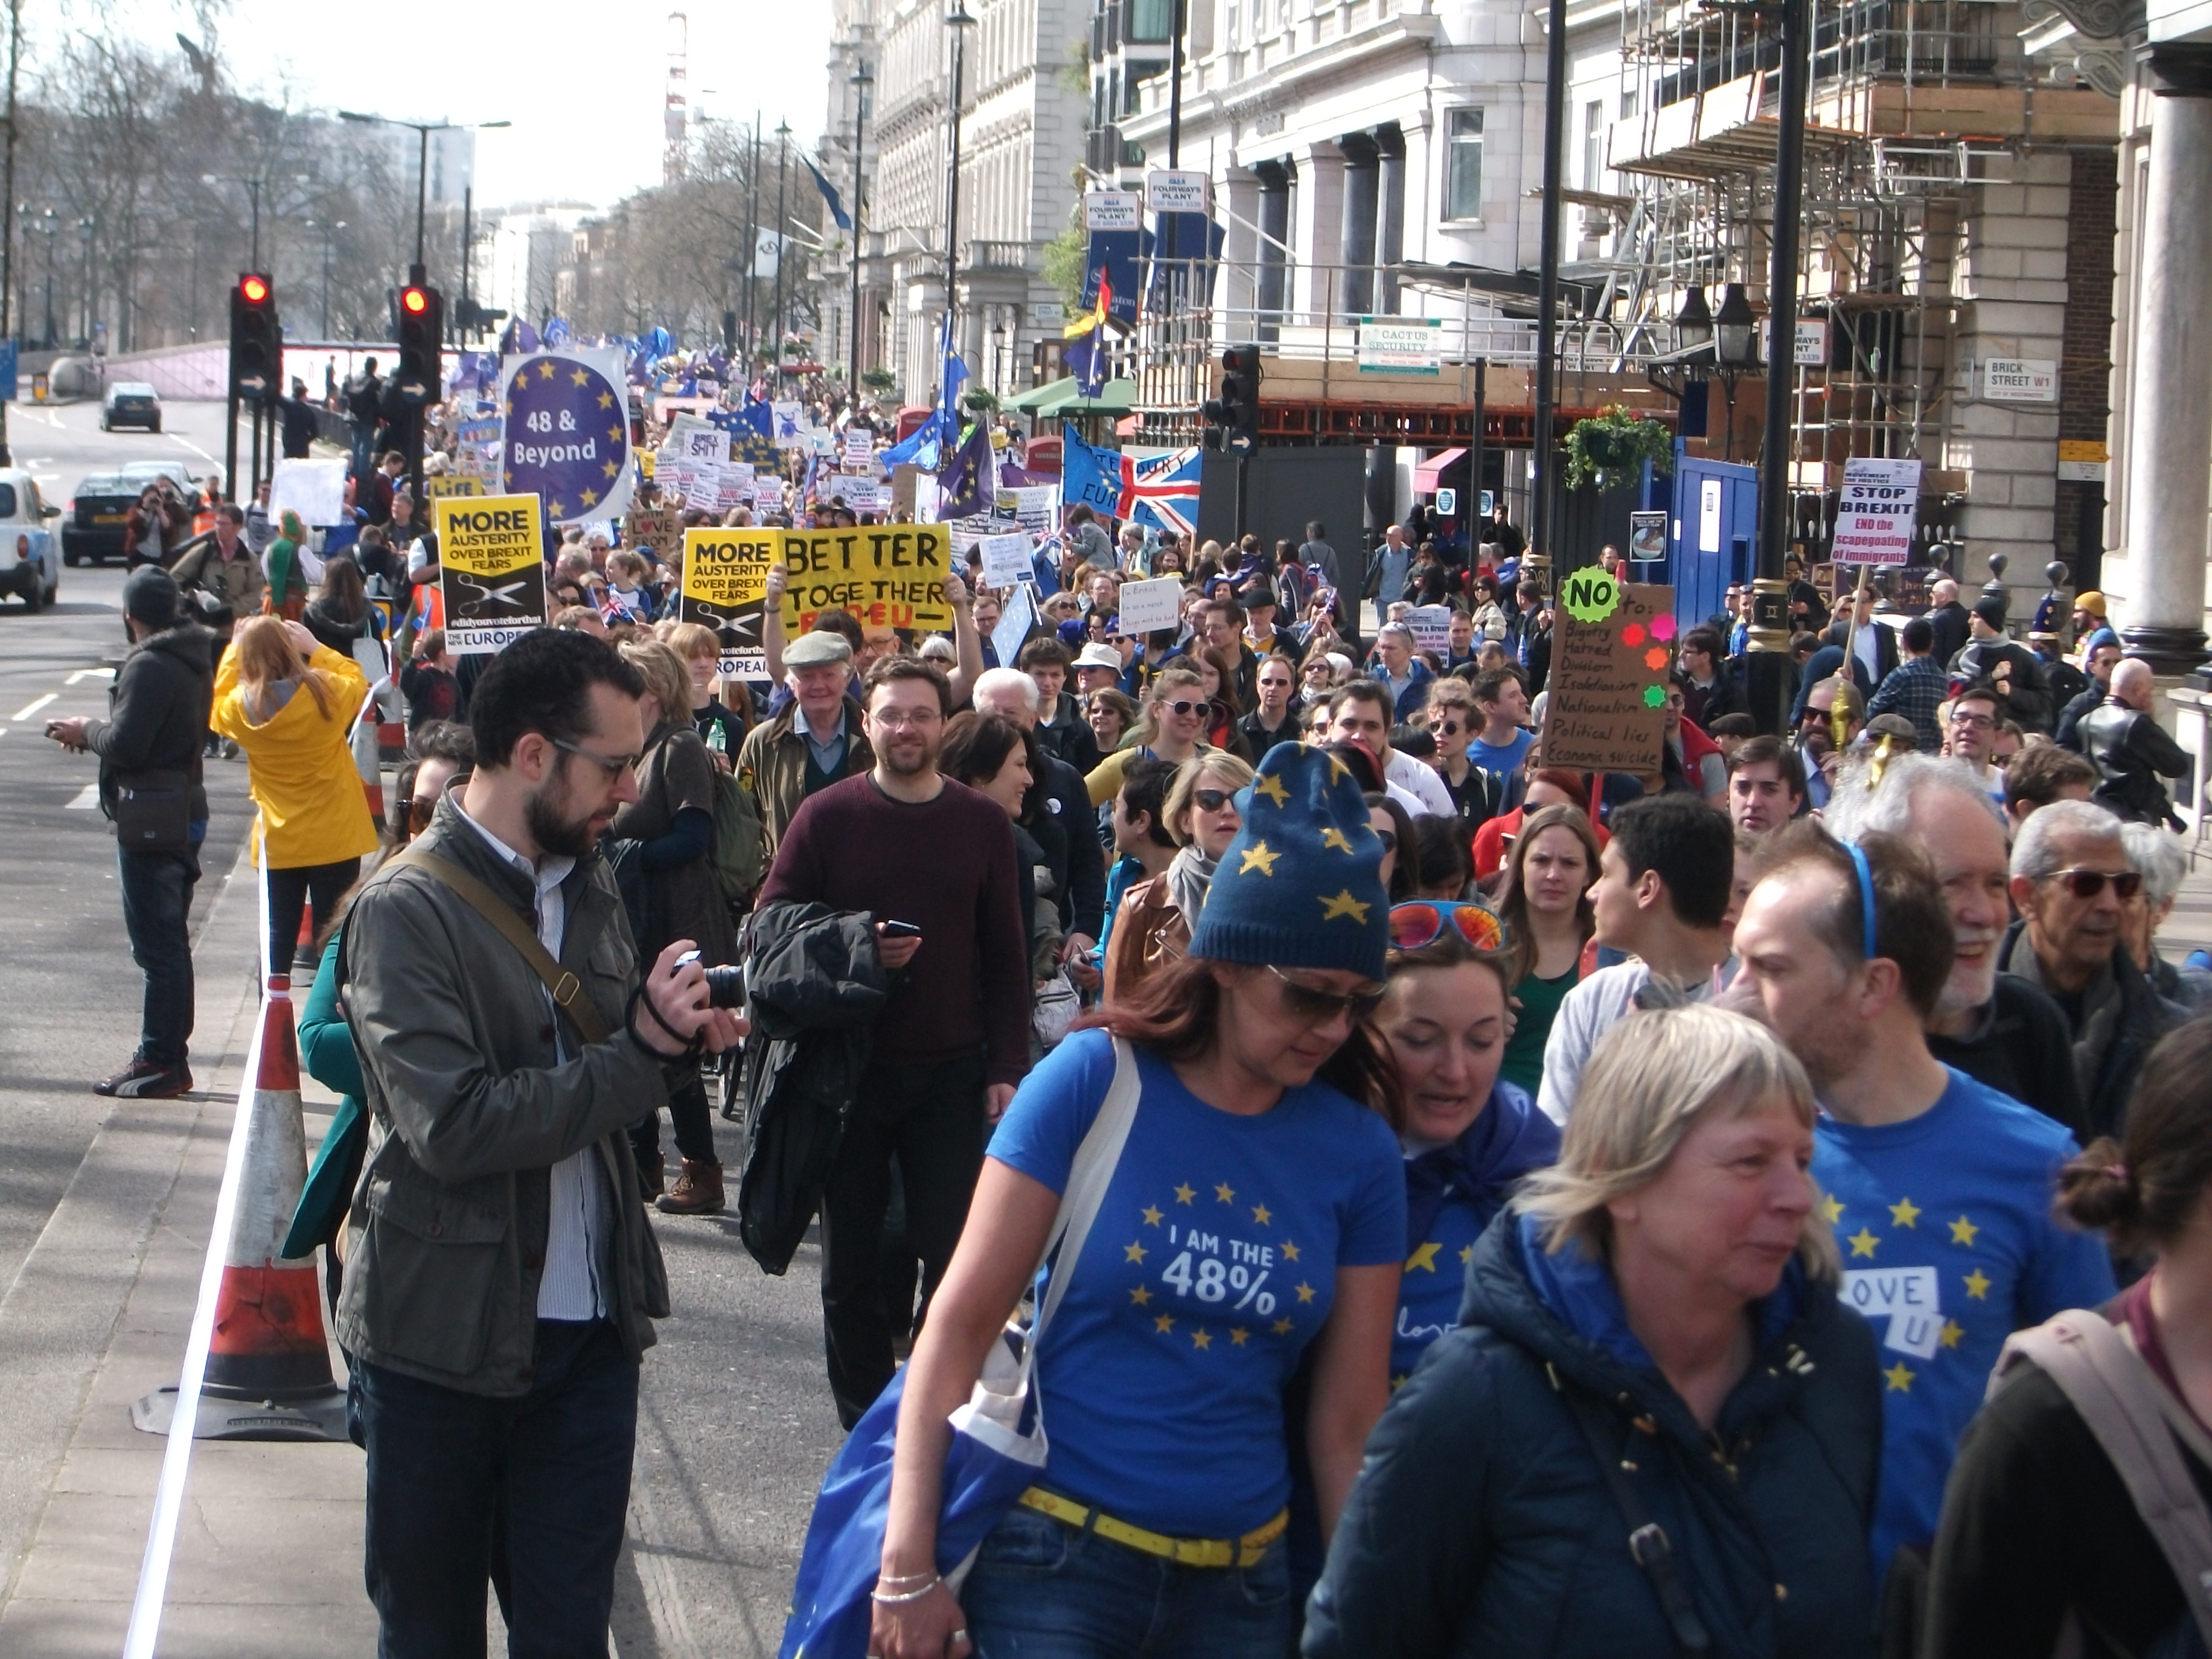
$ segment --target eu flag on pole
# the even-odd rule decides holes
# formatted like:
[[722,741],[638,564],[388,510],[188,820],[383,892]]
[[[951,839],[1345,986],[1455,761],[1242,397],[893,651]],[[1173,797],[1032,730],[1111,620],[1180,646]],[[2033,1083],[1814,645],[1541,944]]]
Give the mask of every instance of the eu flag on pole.
[[979,419],[955,455],[949,470],[942,476],[941,522],[988,513],[994,502],[997,486],[995,464],[988,423]]
[[883,465],[889,468],[903,464],[916,465],[927,471],[935,471],[941,447],[938,441],[936,423],[933,418],[923,422],[905,439],[888,447],[880,457]]
[[1065,425],[1063,447],[1063,504],[1090,504],[1097,513],[1188,536],[1194,532],[1200,497],[1200,451],[1196,446],[1142,459],[1115,450],[1099,448],[1083,442],[1072,423]]
[[1079,340],[1064,347],[1062,362],[1076,377],[1080,394],[1086,398],[1097,399],[1102,393],[1109,368],[1109,355],[1103,329],[1098,329]]

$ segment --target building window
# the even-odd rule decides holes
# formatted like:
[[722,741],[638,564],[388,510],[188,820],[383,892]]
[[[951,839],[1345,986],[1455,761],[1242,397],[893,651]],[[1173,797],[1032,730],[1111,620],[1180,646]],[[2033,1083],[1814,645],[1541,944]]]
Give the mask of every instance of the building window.
[[1483,110],[1475,108],[1454,110],[1449,112],[1446,218],[1451,220],[1471,220],[1481,217]]
[[1170,41],[1173,26],[1174,0],[1125,0],[1126,42],[1132,44],[1164,44]]
[[1603,104],[1593,100],[1585,106],[1583,156],[1583,188],[1593,191],[1600,189],[1604,168],[1604,138],[1605,130]]

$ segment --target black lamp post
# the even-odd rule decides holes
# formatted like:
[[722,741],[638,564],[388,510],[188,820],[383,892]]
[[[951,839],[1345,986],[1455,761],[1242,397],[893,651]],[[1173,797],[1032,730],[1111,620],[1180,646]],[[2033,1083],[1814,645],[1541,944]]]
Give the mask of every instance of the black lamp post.
[[339,110],[340,119],[358,124],[386,125],[415,131],[418,137],[417,219],[415,258],[410,271],[410,282],[417,285],[426,283],[425,246],[428,140],[431,132],[454,130],[460,127],[483,129],[507,128],[512,124],[507,120],[457,124],[443,120],[434,123],[416,123],[357,112]]
[[781,120],[776,133],[779,142],[779,186],[777,202],[777,255],[775,327],[775,351],[770,382],[771,396],[777,395],[784,362],[786,266],[789,242],[787,233],[788,140],[791,131],[787,121]]
[[965,32],[977,21],[965,9],[962,0],[954,0],[944,21],[951,33],[951,49],[949,106],[951,166],[949,182],[945,281],[946,298],[944,346],[947,354],[956,349],[957,247]]

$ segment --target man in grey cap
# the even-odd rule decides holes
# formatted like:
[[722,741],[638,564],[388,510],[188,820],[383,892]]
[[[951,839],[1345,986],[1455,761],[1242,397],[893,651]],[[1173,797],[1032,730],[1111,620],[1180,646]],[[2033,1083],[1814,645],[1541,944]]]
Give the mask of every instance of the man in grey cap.
[[[67,718],[49,722],[45,734],[72,751],[91,750],[100,757],[99,791],[104,811],[118,821],[121,895],[134,959],[145,976],[140,1042],[130,1065],[93,1087],[100,1094],[134,1098],[172,1098],[192,1088],[186,1049],[193,1023],[194,986],[188,917],[209,812],[201,776],[202,750],[212,701],[212,634],[181,615],[179,586],[167,570],[149,566],[131,574],[122,590],[126,627],[133,644],[112,682],[110,719]],[[118,811],[125,790],[131,793],[131,810]]]
[[784,833],[805,799],[831,784],[870,771],[876,762],[859,705],[850,698],[853,653],[850,645],[836,633],[817,629],[804,634],[781,652],[785,680],[792,698],[773,718],[748,733],[739,750],[735,768],[739,781],[754,793],[763,825],[763,868],[772,863]]

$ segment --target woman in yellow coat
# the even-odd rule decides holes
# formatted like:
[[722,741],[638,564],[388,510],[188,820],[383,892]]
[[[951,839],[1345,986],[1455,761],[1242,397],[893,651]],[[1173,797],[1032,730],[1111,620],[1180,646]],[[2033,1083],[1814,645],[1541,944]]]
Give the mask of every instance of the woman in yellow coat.
[[249,759],[249,792],[261,815],[260,854],[268,870],[270,972],[290,973],[303,906],[312,898],[316,932],[325,930],[340,899],[358,878],[361,858],[380,844],[347,738],[368,688],[362,669],[350,659],[319,644],[304,625],[265,614],[240,621],[216,672],[210,726],[238,744]]

